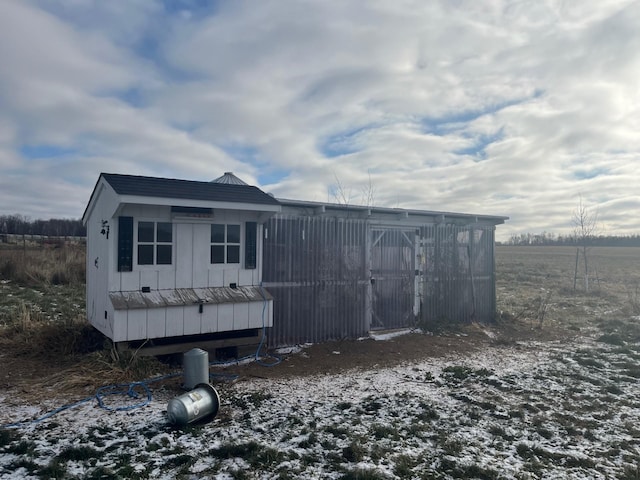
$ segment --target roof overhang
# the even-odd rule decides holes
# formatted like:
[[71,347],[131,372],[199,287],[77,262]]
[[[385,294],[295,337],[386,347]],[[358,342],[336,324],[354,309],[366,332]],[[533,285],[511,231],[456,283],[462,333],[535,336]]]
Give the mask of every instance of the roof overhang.
[[135,196],[133,195],[119,195],[119,203],[124,204],[139,204],[150,205],[169,206],[190,207],[248,211],[277,213],[281,211],[281,205],[271,205],[251,203],[233,202],[223,202],[202,200],[180,199],[165,197]]
[[425,210],[353,205],[294,200],[277,198],[283,207],[283,212],[298,213],[302,212],[314,215],[328,215],[335,214],[347,215],[351,218],[361,218],[376,222],[419,224],[431,223],[435,224],[476,225],[497,225],[502,224],[510,218],[506,216],[483,215]]

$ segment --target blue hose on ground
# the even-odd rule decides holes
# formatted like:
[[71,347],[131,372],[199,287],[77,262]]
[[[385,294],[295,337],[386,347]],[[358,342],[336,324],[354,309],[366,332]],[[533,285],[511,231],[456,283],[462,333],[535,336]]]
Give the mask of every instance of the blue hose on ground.
[[[146,406],[152,399],[152,395],[150,390],[146,383],[142,382],[135,382],[128,384],[121,384],[105,386],[99,388],[96,393],[95,396],[98,402],[98,406],[108,411],[127,411]],[[132,398],[138,399],[141,395],[135,389],[140,386],[146,395],[146,399],[140,402],[135,404],[117,407],[111,407],[105,404],[103,400],[105,396],[120,395],[126,395]]]
[[[17,428],[31,424],[38,423],[66,410],[71,409],[95,399],[99,407],[108,411],[128,411],[143,407],[149,404],[153,398],[148,385],[153,383],[180,375],[180,372],[126,384],[119,384],[103,386],[97,389],[94,395],[55,409],[38,418],[33,420],[0,425],[0,428]],[[255,354],[238,359],[233,363],[252,358],[258,364],[265,367],[274,367],[282,362],[282,358],[276,355],[267,353],[260,355],[265,344],[266,332],[266,317],[267,299],[261,283],[260,285],[260,293],[263,299],[262,318],[262,337]],[[136,404],[117,407],[111,407],[105,404],[104,397],[115,395],[126,395],[131,398],[137,399],[141,397],[139,390],[147,397]],[[209,373],[209,379],[219,378],[229,381],[235,381],[239,376],[235,374]],[[227,364],[231,362],[211,362],[209,366]],[[268,363],[262,360],[270,357],[273,361]]]
[[0,428],[17,428],[31,424],[35,424],[43,421],[63,411],[73,408],[90,401],[95,398],[95,396],[91,396],[70,404],[68,404],[51,411],[40,417],[36,419],[28,421],[17,422],[1,425]]
[[[97,389],[96,393],[91,396],[55,409],[33,420],[12,423],[0,425],[0,428],[17,428],[32,424],[39,423],[59,413],[76,407],[93,400],[97,401],[99,407],[108,411],[127,411],[146,406],[152,399],[152,395],[149,388],[149,384],[178,376],[180,372],[166,375],[127,384],[119,384],[103,386]],[[105,397],[115,395],[125,395],[136,399],[140,398],[139,389],[146,397],[143,401],[130,405],[116,407],[112,407],[106,404],[104,400]]]

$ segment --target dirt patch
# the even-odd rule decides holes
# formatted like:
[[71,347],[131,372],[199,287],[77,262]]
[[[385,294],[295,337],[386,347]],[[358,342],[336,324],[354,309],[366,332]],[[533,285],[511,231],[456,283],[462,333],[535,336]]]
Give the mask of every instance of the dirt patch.
[[[237,364],[232,362],[227,366],[212,369],[212,371],[253,378],[279,378],[331,374],[354,370],[378,369],[416,362],[429,358],[436,358],[494,347],[511,346],[521,341],[569,338],[575,333],[552,328],[534,329],[523,322],[507,324],[486,326],[475,324],[462,326],[454,331],[442,332],[438,334],[411,332],[386,339],[369,338],[357,340],[347,340],[308,345],[293,353],[279,355],[281,362],[270,369],[255,362]],[[136,364],[136,359],[120,359],[121,366],[117,369],[109,362],[110,352],[104,351],[72,357],[43,355],[14,355],[5,350],[0,358],[5,368],[0,376],[0,392],[15,392],[32,396],[47,395],[46,391],[54,387],[56,396],[69,398],[90,395],[100,386],[107,384],[135,381],[179,371],[180,366],[173,362],[161,362],[145,356],[143,368]],[[275,359],[265,358],[263,363],[272,363]],[[243,354],[253,354],[247,349]],[[386,337],[379,332],[378,337]]]
[[464,325],[454,331],[437,334],[414,332],[383,340],[377,340],[373,338],[328,342],[306,346],[301,352],[290,355],[284,355],[280,364],[272,368],[267,368],[255,363],[227,367],[225,371],[243,376],[249,376],[263,378],[275,378],[297,376],[333,374],[355,369],[360,370],[386,368],[419,361],[430,358],[439,358],[492,347],[511,346],[522,341],[533,340],[544,341],[573,338],[576,333],[556,328],[537,329],[523,323],[513,323],[509,325],[497,325],[485,326],[477,324]]

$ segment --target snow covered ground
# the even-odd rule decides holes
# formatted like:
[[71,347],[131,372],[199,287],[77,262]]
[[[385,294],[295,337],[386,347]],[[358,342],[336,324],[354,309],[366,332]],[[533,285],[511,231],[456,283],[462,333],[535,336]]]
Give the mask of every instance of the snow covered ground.
[[[586,339],[574,344],[557,342],[513,344],[386,369],[352,372],[347,374],[275,379],[242,378],[232,384],[217,384],[222,403],[219,414],[211,423],[179,429],[167,425],[165,414],[167,402],[177,394],[173,389],[155,388],[151,404],[128,412],[106,412],[91,401],[60,413],[44,421],[15,429],[0,429],[0,479],[44,478],[263,479],[323,478],[366,479],[408,478],[561,479],[640,478],[640,344]],[[1,410],[0,423],[38,416],[54,404]]]

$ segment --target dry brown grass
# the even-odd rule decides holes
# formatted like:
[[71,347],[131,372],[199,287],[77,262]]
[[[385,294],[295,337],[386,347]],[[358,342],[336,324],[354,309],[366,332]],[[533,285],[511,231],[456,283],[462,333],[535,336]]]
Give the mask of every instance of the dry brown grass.
[[54,388],[59,393],[86,393],[101,385],[131,382],[167,372],[167,366],[152,357],[142,357],[133,352],[117,352],[108,339],[92,327],[82,315],[54,321],[50,320],[37,309],[22,302],[18,306],[14,321],[0,329],[0,348],[2,352],[3,362],[12,375],[13,386],[36,394],[49,388]]
[[21,301],[17,307],[13,322],[0,329],[0,343],[5,351],[9,350],[15,355],[21,356],[36,355],[45,358],[62,356],[67,357],[88,352],[96,349],[101,346],[102,339],[88,323],[84,317],[79,315],[72,318],[65,318],[54,321],[50,320],[36,308]]
[[[85,304],[82,298],[76,298],[76,291],[85,289],[85,245],[69,244],[53,246],[0,247],[0,280],[9,282],[3,290],[7,296],[1,303],[4,309],[0,329],[0,350],[3,364],[9,373],[7,387],[16,387],[35,395],[54,387],[57,393],[87,393],[104,384],[124,383],[166,373],[167,367],[154,358],[137,356],[136,352],[116,352],[110,341],[88,323],[83,310],[67,303]],[[71,302],[64,302],[60,295],[73,295]]]
[[73,244],[54,247],[50,246],[23,248],[0,248],[0,278],[13,281],[22,285],[31,286],[46,284],[60,285],[65,284],[83,284],[85,280],[85,246]]
[[510,321],[521,320],[535,326],[539,323],[540,306],[544,304],[544,327],[551,325],[580,331],[591,328],[597,318],[625,317],[640,314],[640,247],[595,247],[589,250],[593,276],[590,280],[590,291],[585,293],[582,279],[578,277],[577,288],[573,290],[576,251],[575,247],[521,247],[501,246],[496,248],[496,264],[498,320]]
[[124,355],[120,354],[120,358],[115,358],[109,349],[91,353],[72,365],[55,372],[37,382],[39,388],[55,387],[56,391],[60,393],[87,391],[91,392],[101,385],[123,384],[150,378],[168,373],[168,367],[157,359],[153,357],[143,357],[130,353]]

